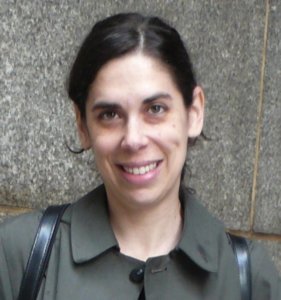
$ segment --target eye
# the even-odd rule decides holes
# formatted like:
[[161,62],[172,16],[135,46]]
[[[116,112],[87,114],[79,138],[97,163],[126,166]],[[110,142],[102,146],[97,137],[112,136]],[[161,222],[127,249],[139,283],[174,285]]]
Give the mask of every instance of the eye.
[[112,111],[104,111],[100,113],[98,117],[99,117],[100,120],[109,121],[115,119],[119,117],[117,113],[118,112]]
[[160,114],[164,112],[165,110],[165,109],[162,105],[158,104],[154,104],[150,106],[148,110],[149,113],[154,114]]

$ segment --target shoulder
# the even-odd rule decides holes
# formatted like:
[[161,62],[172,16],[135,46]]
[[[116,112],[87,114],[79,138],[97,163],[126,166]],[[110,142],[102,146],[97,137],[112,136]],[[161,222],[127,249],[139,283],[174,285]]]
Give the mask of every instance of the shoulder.
[[[23,254],[27,251],[28,255],[34,240],[35,236],[41,219],[43,214],[43,210],[33,211],[34,212],[27,213],[14,217],[9,218],[2,223],[0,223],[0,236],[1,244],[4,248],[6,253],[13,254],[16,250],[17,254]],[[77,212],[81,213],[83,219],[84,215],[95,202],[95,206],[102,205],[98,203],[105,201],[93,201],[93,199],[100,200],[105,198],[104,193],[104,186],[99,186],[99,187],[90,192],[77,201],[70,205],[66,210],[62,218],[62,222],[70,225],[73,214]]]
[[253,299],[263,299],[274,300],[281,299],[281,280],[280,275],[277,270],[264,247],[258,242],[249,240],[248,242],[250,254],[250,258],[252,274]]
[[[229,270],[234,270],[234,268],[238,270],[235,258],[230,242],[226,233],[226,229],[223,223],[211,215],[203,206],[193,193],[188,192],[188,190],[185,190],[182,198],[187,209],[185,216],[187,225],[185,229],[187,238],[184,245],[187,249],[191,247],[192,241],[195,239],[194,245],[200,243],[200,248],[204,250],[210,260],[208,261],[213,261],[213,266],[217,265],[219,274],[223,276],[225,282]],[[253,299],[258,300],[270,300],[281,299],[281,286],[280,277],[272,261],[269,257],[267,252],[261,244],[257,241],[247,240],[250,254],[251,271],[252,275]],[[230,280],[234,280],[232,276]]]
[[2,223],[0,225],[0,299],[14,299],[18,292],[19,287],[28,258],[42,213],[38,211],[10,218]]
[[39,211],[35,211],[27,213],[18,216],[7,218],[4,222],[0,224],[0,234],[1,238],[8,239],[13,235],[17,235],[23,233],[28,233],[33,227],[37,227],[42,216],[42,211],[37,210]]
[[42,213],[40,210],[35,212],[27,213],[16,217],[12,217],[0,224],[0,229],[1,251],[5,252],[6,259],[9,260],[10,257],[17,260],[21,264],[25,263],[35,236],[37,228],[39,224]]

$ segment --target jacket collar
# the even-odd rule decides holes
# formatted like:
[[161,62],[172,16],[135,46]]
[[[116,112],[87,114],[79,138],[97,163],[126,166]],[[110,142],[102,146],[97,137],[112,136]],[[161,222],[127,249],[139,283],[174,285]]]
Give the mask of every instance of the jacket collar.
[[[71,245],[74,263],[83,263],[100,255],[111,248],[118,247],[118,243],[115,237],[108,217],[107,198],[103,184],[82,198],[72,206],[68,216],[63,217],[67,219],[70,217]],[[182,237],[177,248],[179,249],[201,268],[210,272],[214,272],[218,269],[219,238],[224,230],[221,224],[206,211],[198,202],[191,193],[186,190],[184,190],[182,202],[184,207],[184,221]]]
[[184,221],[182,237],[177,248],[184,252],[191,260],[204,270],[211,272],[216,272],[218,269],[218,260],[220,239],[224,233],[224,227],[218,220],[211,216],[209,212],[196,200],[193,193],[186,189],[183,192],[183,196],[182,203],[184,207]]
[[116,240],[108,218],[107,199],[104,186],[102,185],[85,196],[73,205],[71,219],[71,244],[74,262],[78,263],[82,263],[96,257],[111,248],[118,246],[117,240]]

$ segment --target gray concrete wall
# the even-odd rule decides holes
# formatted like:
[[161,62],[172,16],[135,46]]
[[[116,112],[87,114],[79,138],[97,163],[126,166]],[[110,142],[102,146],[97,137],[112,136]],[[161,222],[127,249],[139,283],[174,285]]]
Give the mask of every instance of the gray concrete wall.
[[75,131],[73,112],[64,87],[67,74],[79,45],[95,21],[116,12],[133,11],[159,15],[171,21],[183,36],[191,53],[200,82],[205,90],[207,98],[205,133],[213,140],[199,142],[189,153],[188,164],[192,172],[192,178],[186,180],[190,186],[194,187],[205,205],[230,228],[241,234],[263,241],[281,271],[281,154],[280,150],[281,140],[281,32],[281,2],[277,0],[218,1],[204,0],[141,0],[116,1],[69,0],[55,1],[1,0],[0,5],[1,28],[0,33],[0,88],[1,110],[1,163],[0,216],[4,218],[31,209],[58,203],[73,201],[100,182],[91,154],[73,155],[65,148],[65,139],[72,145],[79,145]]

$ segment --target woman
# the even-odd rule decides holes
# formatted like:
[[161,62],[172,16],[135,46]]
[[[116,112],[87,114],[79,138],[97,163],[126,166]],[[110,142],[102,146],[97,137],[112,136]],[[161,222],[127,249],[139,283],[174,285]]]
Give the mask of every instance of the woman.
[[[97,23],[84,42],[73,65],[69,81],[69,97],[73,99],[81,144],[84,150],[92,149],[98,169],[105,183],[69,207],[64,213],[45,277],[37,299],[209,299],[240,300],[239,274],[234,255],[222,224],[212,217],[208,213],[181,184],[188,143],[200,135],[203,126],[204,96],[202,89],[197,85],[189,57],[176,30],[157,18],[144,17],[138,14],[119,14]],[[1,229],[1,240],[0,299],[16,299],[23,273],[41,214],[37,212],[19,217],[3,225]],[[253,299],[280,299],[280,280],[276,271],[259,246],[249,242],[253,280]]]

